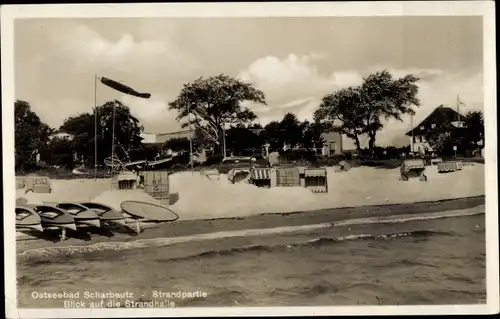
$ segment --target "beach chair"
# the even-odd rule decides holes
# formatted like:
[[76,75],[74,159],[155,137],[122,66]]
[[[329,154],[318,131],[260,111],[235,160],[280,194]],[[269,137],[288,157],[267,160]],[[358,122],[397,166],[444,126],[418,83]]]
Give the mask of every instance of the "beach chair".
[[227,175],[228,181],[233,184],[240,183],[250,183],[250,168],[234,168],[229,171]]
[[314,193],[328,193],[328,187],[327,170],[324,168],[313,168],[311,169],[305,169],[304,174],[304,184],[306,188],[310,190]]
[[437,164],[438,172],[441,173],[455,172],[457,169],[457,165],[455,161],[444,161],[446,162],[441,162]]
[[51,179],[45,176],[28,176],[26,183],[26,192],[30,191],[34,193],[52,193]]
[[144,171],[144,178],[145,179],[144,186],[144,191],[151,196],[156,199],[161,200],[168,199],[170,195],[170,182],[169,175],[168,171]]
[[294,167],[289,167],[291,168],[277,168],[276,171],[276,186],[279,187],[300,187],[301,185],[300,171],[298,168]]
[[271,168],[257,168],[255,167],[250,170],[250,183],[256,186],[270,188],[271,186]]
[[419,178],[420,181],[427,181],[427,177],[425,174],[425,163],[423,159],[407,159],[402,163],[400,170],[400,180],[407,181],[411,178]]
[[122,190],[127,189],[133,189],[136,187],[137,181],[137,176],[134,172],[128,171],[122,171],[117,175],[115,175],[112,179],[113,187],[116,189]]

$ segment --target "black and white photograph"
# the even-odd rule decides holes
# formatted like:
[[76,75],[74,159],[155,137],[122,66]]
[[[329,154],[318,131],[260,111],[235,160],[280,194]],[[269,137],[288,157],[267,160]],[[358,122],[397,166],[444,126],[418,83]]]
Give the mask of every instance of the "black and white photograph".
[[489,1],[421,2],[123,4],[2,6],[2,100],[5,287],[7,318],[204,316],[219,315],[416,314],[495,313],[499,312],[496,86],[494,3]]

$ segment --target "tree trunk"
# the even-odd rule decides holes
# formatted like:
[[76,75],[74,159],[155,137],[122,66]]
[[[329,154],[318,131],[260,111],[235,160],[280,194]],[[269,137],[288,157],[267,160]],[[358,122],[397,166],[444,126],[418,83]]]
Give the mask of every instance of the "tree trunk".
[[226,154],[224,152],[224,135],[223,137],[224,131],[221,131],[218,139],[219,143],[220,154],[223,156],[224,159],[226,156]]
[[374,133],[369,133],[369,149],[372,154],[374,153],[375,144],[376,140],[376,134]]
[[361,152],[361,150],[359,138],[357,134],[356,134],[354,139],[355,141],[356,150],[359,155]]

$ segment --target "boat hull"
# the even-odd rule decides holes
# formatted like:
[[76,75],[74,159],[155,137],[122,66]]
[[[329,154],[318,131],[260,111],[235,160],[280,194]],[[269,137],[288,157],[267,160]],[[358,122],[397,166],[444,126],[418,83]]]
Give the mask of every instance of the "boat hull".
[[99,219],[75,219],[75,222],[77,226],[84,226],[101,227],[101,223]]
[[71,215],[74,219],[77,226],[78,227],[86,226],[99,227],[101,226],[99,217],[96,212],[76,203],[59,203],[55,205],[59,208],[64,210]]
[[56,223],[49,221],[51,222],[44,221],[42,218],[42,227],[45,229],[67,229],[76,231],[77,229],[76,225],[74,222],[70,223]]
[[85,210],[80,212],[72,214],[75,220],[76,225],[78,226],[82,225],[87,226],[100,227],[100,219],[96,212],[92,210]]
[[99,218],[101,222],[108,223],[114,223],[126,226],[126,218],[122,212],[117,211],[110,207],[102,204],[94,203],[81,203],[79,204],[95,212]]
[[44,230],[42,225],[40,224],[36,225],[20,226],[16,225],[16,231],[34,231],[43,232]]
[[16,230],[34,230],[43,232],[43,228],[41,224],[41,219],[39,215],[34,211],[26,207],[16,207]]
[[76,230],[75,220],[72,215],[67,212],[66,211],[55,206],[49,205],[28,205],[40,216],[42,227],[49,229],[56,228],[65,229]]

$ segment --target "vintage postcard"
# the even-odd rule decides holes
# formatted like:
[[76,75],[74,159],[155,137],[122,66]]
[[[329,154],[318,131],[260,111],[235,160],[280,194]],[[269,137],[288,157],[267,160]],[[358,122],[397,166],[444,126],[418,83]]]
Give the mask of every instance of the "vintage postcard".
[[499,312],[496,76],[494,3],[489,1],[423,2],[247,3],[64,5],[1,6],[1,20],[5,289],[7,318],[219,316],[378,314],[483,314]]

